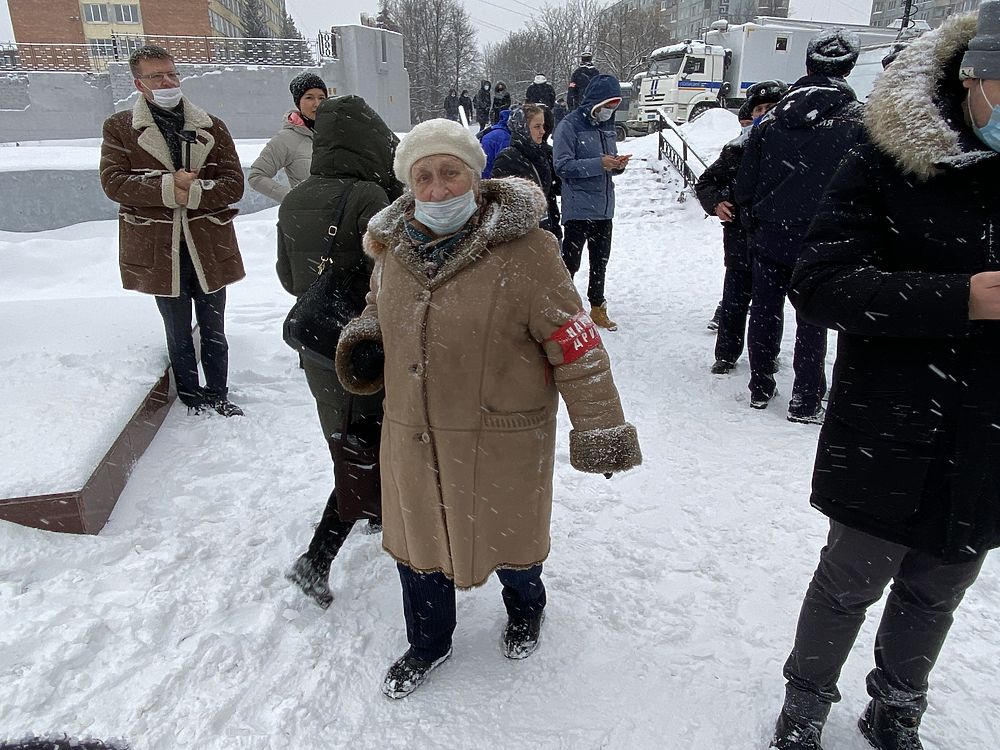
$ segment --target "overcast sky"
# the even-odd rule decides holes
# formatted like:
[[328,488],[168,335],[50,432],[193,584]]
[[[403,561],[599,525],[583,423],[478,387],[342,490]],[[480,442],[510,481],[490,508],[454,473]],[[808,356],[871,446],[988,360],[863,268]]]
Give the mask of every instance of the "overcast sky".
[[[361,12],[376,13],[378,0],[350,0],[335,2],[328,0],[286,0],[286,6],[305,36],[312,37],[321,29],[327,29],[331,26],[358,23]],[[530,8],[540,5],[536,0],[463,0],[464,5],[478,29],[481,43],[495,42],[521,27],[531,12]],[[791,0],[791,16],[795,18],[852,23],[867,23],[872,0]],[[7,0],[0,0],[0,42],[14,39],[6,4]],[[547,0],[556,4],[560,0]],[[156,0],[163,3],[171,0]]]

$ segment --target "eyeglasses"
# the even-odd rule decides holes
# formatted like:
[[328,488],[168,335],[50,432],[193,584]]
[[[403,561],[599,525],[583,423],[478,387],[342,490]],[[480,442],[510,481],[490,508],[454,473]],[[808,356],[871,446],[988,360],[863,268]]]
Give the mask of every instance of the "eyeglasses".
[[179,74],[176,70],[172,72],[164,73],[157,73],[135,76],[140,79],[152,81],[158,83],[168,79],[176,81],[179,80]]

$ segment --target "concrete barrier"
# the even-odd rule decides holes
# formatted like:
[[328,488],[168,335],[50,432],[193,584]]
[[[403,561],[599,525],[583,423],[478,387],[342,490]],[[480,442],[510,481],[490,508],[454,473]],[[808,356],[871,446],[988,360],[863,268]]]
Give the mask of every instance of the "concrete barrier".
[[[34,232],[60,228],[83,222],[117,218],[118,205],[107,198],[101,188],[98,170],[45,170],[0,172],[0,195],[5,196],[0,203],[0,231]],[[243,215],[253,213],[278,205],[274,201],[252,190],[247,186],[244,197],[237,205]],[[276,179],[280,182],[285,179],[282,172]],[[249,168],[244,168],[244,176],[248,176]]]

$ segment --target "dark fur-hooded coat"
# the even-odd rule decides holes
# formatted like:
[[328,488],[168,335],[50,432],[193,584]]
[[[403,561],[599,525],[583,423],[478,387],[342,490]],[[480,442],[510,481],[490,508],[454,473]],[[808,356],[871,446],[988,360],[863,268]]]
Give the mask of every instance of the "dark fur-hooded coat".
[[1000,543],[1000,322],[969,321],[970,276],[979,272],[1000,270],[1000,199],[1000,157],[977,139],[962,115],[965,92],[958,77],[960,59],[976,29],[975,16],[958,16],[913,42],[883,74],[869,100],[865,117],[870,144],[850,153],[830,183],[807,237],[793,278],[791,298],[802,318],[838,331],[838,352],[827,416],[820,435],[812,486],[812,503],[830,517],[856,529],[953,560],[979,555]]

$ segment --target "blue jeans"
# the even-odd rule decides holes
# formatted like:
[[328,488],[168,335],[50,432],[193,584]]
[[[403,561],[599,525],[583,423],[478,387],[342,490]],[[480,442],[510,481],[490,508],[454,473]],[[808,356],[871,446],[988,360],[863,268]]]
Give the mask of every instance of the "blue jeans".
[[[408,639],[413,655],[426,661],[436,661],[450,650],[456,623],[456,602],[454,582],[441,573],[419,573],[402,564],[397,564],[402,586],[403,607]],[[541,580],[542,564],[526,570],[498,569],[496,573],[503,586],[502,596],[509,618],[527,619],[544,609],[546,602],[545,588]]]
[[[225,287],[213,293],[205,293],[200,286],[187,248],[182,243],[180,253],[180,293],[178,297],[156,296],[156,303],[164,322],[168,352],[179,398],[185,405],[194,406],[202,403],[206,398],[212,400],[225,398],[227,394],[228,362],[228,344],[225,334],[224,321],[226,298]],[[204,390],[199,385],[198,365],[192,333],[192,306],[198,323],[201,341],[201,357],[206,383]]]

